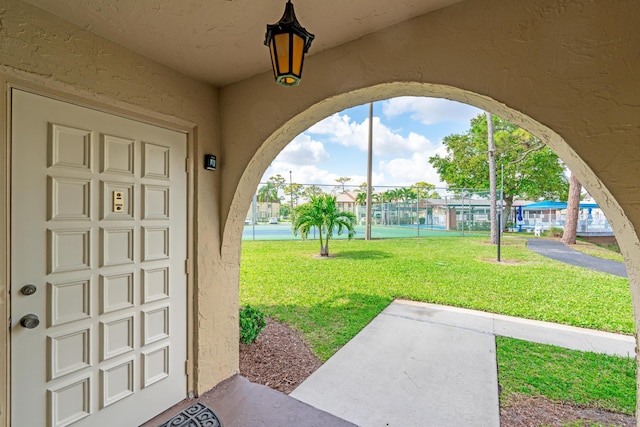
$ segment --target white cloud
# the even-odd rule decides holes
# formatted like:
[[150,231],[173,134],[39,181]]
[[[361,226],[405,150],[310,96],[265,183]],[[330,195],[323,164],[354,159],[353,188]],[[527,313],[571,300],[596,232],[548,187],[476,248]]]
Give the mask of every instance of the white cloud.
[[409,186],[416,182],[422,181],[433,184],[437,187],[443,187],[446,185],[440,181],[439,175],[429,162],[429,157],[433,154],[429,153],[415,153],[409,158],[396,158],[386,161],[379,161],[379,169],[384,175],[388,177],[387,181],[391,182],[395,185]]
[[426,125],[430,125],[445,122],[454,122],[469,123],[470,119],[483,112],[475,107],[465,104],[441,98],[409,97],[398,97],[383,102],[383,113],[387,118],[399,116],[405,114],[409,114],[410,118]]
[[312,139],[309,135],[302,134],[297,137],[289,144],[284,148],[277,158],[278,161],[298,165],[314,165],[326,162],[329,158],[329,153],[326,151],[323,143]]
[[[260,181],[265,183],[269,177],[279,174],[286,178],[286,185],[289,185],[289,171],[293,171],[291,178],[293,182],[309,185],[310,184],[322,186],[325,191],[330,191],[332,187],[339,185],[335,180],[341,176],[328,170],[319,168],[314,165],[303,165],[293,164],[276,160],[272,164],[267,170]],[[348,187],[359,186],[362,182],[366,182],[366,176],[362,175],[348,175],[352,179],[347,184]],[[374,182],[382,182],[383,178],[382,174],[373,174],[373,178]]]
[[[436,154],[445,155],[447,149],[440,143],[433,143],[425,136],[411,130],[411,122],[415,125],[417,120],[429,124],[447,122],[447,126],[459,123],[467,125],[470,119],[480,113],[478,109],[461,103],[435,98],[402,97],[383,102],[383,120],[375,116],[373,120],[373,145],[375,162],[373,182],[374,187],[410,185],[418,181],[425,181],[440,187],[444,186],[439,176],[429,163],[428,159]],[[331,116],[315,124],[289,144],[272,163],[262,178],[263,183],[272,175],[281,174],[289,183],[289,171],[293,171],[293,181],[298,183],[322,185],[327,191],[336,184],[335,179],[343,175],[353,178],[349,183],[356,186],[367,180],[365,164],[369,133],[368,116],[359,122],[351,118],[349,110]],[[397,130],[399,124],[405,130],[401,135]]]
[[[360,123],[354,122],[348,115],[337,113],[317,123],[308,129],[304,134],[324,135],[330,142],[350,147],[355,147],[364,152],[368,151],[369,128],[368,117]],[[373,149],[374,155],[382,156],[389,155],[401,155],[429,148],[430,141],[423,136],[412,132],[406,137],[394,132],[380,121],[380,117],[373,117]]]

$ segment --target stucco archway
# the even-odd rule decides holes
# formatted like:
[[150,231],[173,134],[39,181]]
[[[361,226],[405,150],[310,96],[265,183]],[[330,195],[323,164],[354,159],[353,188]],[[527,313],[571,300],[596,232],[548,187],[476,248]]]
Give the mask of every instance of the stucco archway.
[[[490,5],[466,2],[426,15],[310,57],[305,67],[304,81],[298,88],[287,90],[273,85],[271,75],[264,74],[224,88],[220,98],[222,155],[226,165],[221,197],[221,215],[222,257],[227,265],[239,265],[240,234],[251,197],[264,170],[289,141],[317,121],[347,107],[402,95],[443,97],[470,104],[508,119],[533,133],[553,148],[590,191],[610,220],[626,260],[637,328],[640,317],[640,243],[636,229],[640,224],[640,189],[628,173],[640,165],[640,116],[630,97],[640,96],[640,86],[629,59],[637,56],[635,38],[626,33],[624,22],[632,17],[627,4],[608,5],[580,2],[560,5],[551,1],[526,8],[508,1],[496,0]],[[614,46],[588,42],[600,39],[611,40]],[[230,270],[229,280],[238,280]],[[607,56],[608,62],[597,60]],[[600,19],[608,16],[620,19]]]
[[[244,218],[255,190],[265,170],[288,143],[312,124],[334,113],[365,102],[387,99],[399,96],[417,96],[445,98],[475,106],[507,119],[537,136],[553,149],[587,188],[600,205],[611,223],[625,256],[632,289],[636,286],[633,278],[640,267],[626,254],[633,251],[639,244],[638,236],[628,231],[635,229],[621,206],[595,173],[577,154],[570,145],[552,130],[522,113],[487,97],[451,87],[416,82],[414,83],[389,83],[346,93],[317,104],[294,116],[267,138],[249,162],[239,182],[231,204],[223,234],[223,248],[233,249],[234,242],[240,242]],[[233,251],[226,254],[232,256]]]
[[[343,94],[312,106],[293,117],[266,139],[249,163],[243,174],[229,212],[229,220],[223,234],[223,248],[233,248],[233,242],[241,242],[245,215],[256,188],[265,171],[277,155],[300,133],[309,128],[309,121],[318,121],[327,116],[359,104],[363,99],[380,100],[398,96],[442,97],[479,107],[505,118],[536,135],[554,150],[579,178],[602,207],[614,230],[623,250],[637,247],[638,238],[636,234],[623,231],[634,228],[621,207],[599,178],[575,152],[557,133],[527,116],[487,97],[467,92],[460,89],[416,82],[398,84],[390,83]],[[637,266],[626,257],[627,270],[637,269]],[[638,312],[637,299],[634,298],[634,312],[638,320]],[[632,290],[635,282],[631,281]]]

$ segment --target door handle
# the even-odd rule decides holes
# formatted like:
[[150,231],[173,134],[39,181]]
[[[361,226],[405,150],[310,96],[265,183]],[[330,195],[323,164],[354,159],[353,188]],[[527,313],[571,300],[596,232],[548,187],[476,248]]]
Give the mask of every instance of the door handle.
[[38,316],[35,314],[27,314],[20,319],[20,325],[28,329],[32,329],[36,328],[39,324],[40,322]]

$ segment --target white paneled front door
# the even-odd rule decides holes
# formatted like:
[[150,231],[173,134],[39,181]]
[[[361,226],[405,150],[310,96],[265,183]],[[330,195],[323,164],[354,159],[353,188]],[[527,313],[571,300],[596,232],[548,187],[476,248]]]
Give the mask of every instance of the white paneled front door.
[[186,397],[186,272],[187,226],[186,135],[176,132],[18,90],[12,90],[11,169],[11,377],[12,427],[110,426],[136,426]]

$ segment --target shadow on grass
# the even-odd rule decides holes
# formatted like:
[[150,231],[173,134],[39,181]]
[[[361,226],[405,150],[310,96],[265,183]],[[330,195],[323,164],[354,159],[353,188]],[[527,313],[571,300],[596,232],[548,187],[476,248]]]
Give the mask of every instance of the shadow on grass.
[[361,251],[343,251],[334,253],[335,257],[338,257],[344,259],[368,259],[366,260],[375,259],[387,259],[392,257],[392,253],[388,252],[376,250],[365,250]]

